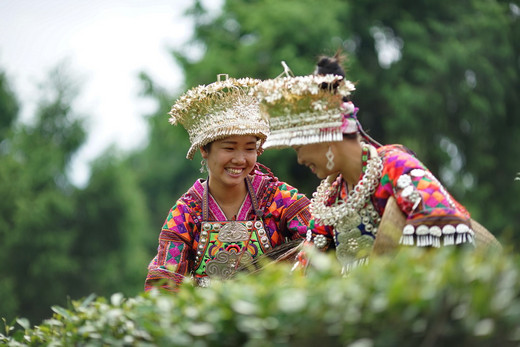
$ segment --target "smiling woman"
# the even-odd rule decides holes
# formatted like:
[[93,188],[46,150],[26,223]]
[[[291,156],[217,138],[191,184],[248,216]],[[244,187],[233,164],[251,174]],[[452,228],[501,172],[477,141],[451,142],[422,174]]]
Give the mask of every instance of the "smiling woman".
[[207,169],[210,174],[209,188],[213,196],[219,196],[220,206],[227,218],[233,219],[241,204],[241,203],[247,192],[243,183],[246,178],[254,168],[257,158],[257,144],[258,140],[255,136],[245,135],[237,135],[213,142],[201,149],[202,157],[207,161]]
[[267,168],[257,162],[257,156],[263,152],[262,147],[269,133],[268,121],[261,116],[257,100],[249,95],[249,90],[260,82],[251,78],[235,79],[225,77],[222,81],[194,88],[179,98],[172,108],[170,122],[182,124],[189,133],[191,145],[186,158],[191,159],[199,149],[203,158],[202,165],[209,173],[208,179],[199,179],[175,204],[170,211],[160,234],[158,252],[150,264],[144,289],[149,290],[156,286],[172,291],[188,277],[194,277],[198,285],[207,286],[212,278],[226,279],[232,276],[238,269],[254,263],[260,256],[269,254],[277,249],[284,249],[294,240],[296,245],[305,236],[310,218],[309,207],[310,201],[287,183],[279,181]]

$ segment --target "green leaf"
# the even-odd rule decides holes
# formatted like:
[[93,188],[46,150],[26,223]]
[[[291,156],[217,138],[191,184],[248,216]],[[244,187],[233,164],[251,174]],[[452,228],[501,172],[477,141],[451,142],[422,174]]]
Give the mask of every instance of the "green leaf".
[[16,322],[26,330],[30,329],[30,323],[28,319],[24,318],[18,318],[17,317]]

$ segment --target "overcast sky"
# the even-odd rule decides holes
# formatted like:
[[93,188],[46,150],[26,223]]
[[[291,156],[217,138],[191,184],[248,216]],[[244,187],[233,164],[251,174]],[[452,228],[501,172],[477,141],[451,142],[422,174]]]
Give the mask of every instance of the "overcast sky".
[[112,143],[124,150],[133,149],[145,143],[147,131],[143,116],[154,109],[152,102],[138,97],[140,86],[137,75],[141,71],[147,72],[156,81],[173,92],[181,85],[182,74],[168,53],[168,48],[177,47],[189,39],[193,29],[190,20],[182,16],[192,0],[60,0],[0,0],[0,69],[6,72],[13,88],[23,104],[22,119],[28,123],[34,104],[34,95],[38,95],[36,84],[43,81],[49,70],[61,62],[67,61],[71,72],[82,81],[82,88],[74,108],[77,113],[87,116],[88,141],[73,164],[72,179],[78,185],[84,184],[88,177],[88,162],[96,157]]

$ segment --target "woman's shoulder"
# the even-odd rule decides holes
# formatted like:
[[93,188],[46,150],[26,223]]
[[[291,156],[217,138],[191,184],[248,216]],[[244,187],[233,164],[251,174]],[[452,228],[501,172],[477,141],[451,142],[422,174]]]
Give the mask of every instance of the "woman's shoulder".
[[418,169],[427,170],[424,164],[418,159],[413,151],[402,145],[396,144],[392,145],[386,145],[378,148],[378,153],[383,161],[383,177],[387,175],[396,178],[413,170],[414,169]]
[[197,179],[191,187],[176,201],[176,205],[173,207],[180,207],[189,209],[196,208],[200,205],[204,193],[204,189],[205,179]]
[[252,179],[252,182],[256,192],[261,196],[267,199],[271,199],[279,197],[284,198],[290,197],[295,194],[300,195],[295,187],[286,182],[280,180],[270,172],[266,172],[255,170],[254,174],[251,175]]
[[269,168],[263,165],[259,166],[257,166],[250,175],[251,182],[252,182],[254,186],[265,185],[270,185],[277,184],[280,182],[277,177],[273,174]]
[[391,144],[389,145],[385,145],[378,148],[377,147],[378,154],[379,152],[380,157],[385,158],[396,156],[412,157],[416,158],[416,154],[410,149],[403,145],[399,144]]
[[261,186],[268,187],[272,189],[282,190],[286,190],[291,191],[297,189],[285,181],[280,180],[270,172],[269,173],[265,173],[261,171],[255,171],[254,175],[252,175],[253,179],[251,180],[254,182],[256,181],[260,187]]

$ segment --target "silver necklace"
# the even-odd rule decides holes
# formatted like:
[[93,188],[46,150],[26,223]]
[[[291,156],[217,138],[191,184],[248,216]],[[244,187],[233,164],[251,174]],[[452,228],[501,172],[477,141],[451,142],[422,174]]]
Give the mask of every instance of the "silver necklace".
[[368,252],[359,252],[372,246],[373,240],[369,235],[361,235],[361,231],[357,228],[362,222],[360,211],[367,203],[379,183],[383,168],[382,160],[373,146],[368,144],[363,144],[364,149],[368,149],[370,156],[367,162],[366,170],[362,177],[352,190],[349,192],[347,200],[340,199],[330,206],[326,205],[331,193],[331,182],[327,179],[323,180],[311,199],[310,210],[317,223],[323,225],[328,225],[333,226],[336,232],[335,237],[336,243],[338,244],[336,253],[340,261],[348,268],[354,262],[356,258],[366,258]]

